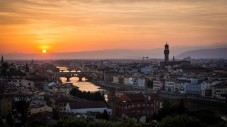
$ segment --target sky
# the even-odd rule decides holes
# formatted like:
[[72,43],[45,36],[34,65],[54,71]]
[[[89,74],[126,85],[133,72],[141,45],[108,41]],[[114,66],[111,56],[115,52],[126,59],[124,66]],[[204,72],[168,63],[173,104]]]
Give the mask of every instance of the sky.
[[227,44],[227,0],[0,0],[0,53],[41,53],[42,49],[46,49],[49,52],[75,52],[114,49],[151,49],[162,48],[167,41],[172,46],[192,46],[223,45]]

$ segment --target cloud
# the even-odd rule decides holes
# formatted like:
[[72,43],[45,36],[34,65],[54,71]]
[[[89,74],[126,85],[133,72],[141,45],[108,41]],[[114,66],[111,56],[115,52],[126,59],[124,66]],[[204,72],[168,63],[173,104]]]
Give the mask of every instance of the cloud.
[[[141,45],[147,46],[151,45],[155,47],[160,47],[159,42],[166,41],[166,40],[173,41],[175,45],[179,45],[181,43],[194,45],[198,45],[202,41],[203,43],[226,42],[227,30],[226,31],[227,23],[227,0],[0,0],[0,30],[5,32],[1,36],[0,41],[6,43],[17,42],[21,42],[25,41],[35,43],[45,43],[76,42],[79,40],[86,44],[103,46],[107,49],[109,45],[103,42],[119,42],[116,46],[126,46],[130,44],[131,48],[141,46],[135,42],[141,42]],[[121,41],[126,43],[124,44],[120,44]]]

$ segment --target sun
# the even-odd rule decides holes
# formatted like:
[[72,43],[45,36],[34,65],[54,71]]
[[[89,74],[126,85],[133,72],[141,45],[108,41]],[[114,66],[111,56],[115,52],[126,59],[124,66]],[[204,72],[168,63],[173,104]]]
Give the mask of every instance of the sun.
[[44,54],[48,51],[45,49],[43,49],[42,52]]

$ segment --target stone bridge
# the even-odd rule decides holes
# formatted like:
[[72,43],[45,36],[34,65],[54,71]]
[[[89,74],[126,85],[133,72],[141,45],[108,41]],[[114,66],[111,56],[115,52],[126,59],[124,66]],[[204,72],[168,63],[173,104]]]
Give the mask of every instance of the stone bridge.
[[63,71],[59,72],[55,72],[54,77],[55,80],[59,80],[60,77],[64,77],[68,79],[67,80],[68,82],[70,78],[73,77],[78,77],[80,82],[81,81],[82,81],[83,76],[84,77],[89,80],[91,80],[93,75],[93,72],[75,72],[77,71],[73,72],[75,71],[71,72],[66,72]]

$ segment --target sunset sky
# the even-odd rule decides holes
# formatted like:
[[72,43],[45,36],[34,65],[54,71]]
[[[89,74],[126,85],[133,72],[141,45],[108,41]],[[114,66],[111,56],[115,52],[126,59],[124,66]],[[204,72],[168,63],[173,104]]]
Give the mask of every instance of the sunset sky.
[[72,52],[111,49],[149,49],[162,48],[165,42],[169,42],[173,46],[199,46],[204,45],[227,44],[227,0],[0,0],[0,53],[7,53],[17,52],[28,53],[38,53],[45,49],[49,52]]

